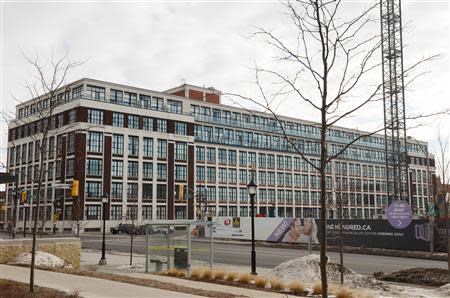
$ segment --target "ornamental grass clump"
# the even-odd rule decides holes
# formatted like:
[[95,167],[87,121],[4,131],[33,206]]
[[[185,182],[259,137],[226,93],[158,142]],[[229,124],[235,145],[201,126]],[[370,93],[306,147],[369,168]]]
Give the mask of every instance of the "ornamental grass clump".
[[215,271],[214,272],[214,279],[216,280],[220,280],[224,279],[225,275],[225,271],[221,270],[217,270]]
[[201,277],[205,280],[212,280],[213,278],[213,271],[208,269],[207,269],[203,271],[203,276]]
[[251,274],[247,273],[244,273],[239,276],[239,281],[244,284],[250,284],[254,279],[254,278]]
[[190,273],[191,278],[198,279],[202,278],[203,276],[204,269],[200,268],[196,268],[192,270],[191,275]]
[[277,277],[270,280],[271,289],[279,291],[285,289],[285,285],[284,281],[280,278]]
[[313,285],[312,290],[314,292],[311,292],[315,295],[318,295],[322,293],[322,284],[319,282],[317,282]]
[[299,295],[303,295],[307,294],[306,288],[304,284],[302,282],[298,281],[292,281],[288,286],[289,288],[294,294]]
[[228,272],[226,276],[226,280],[231,282],[235,281],[238,277],[237,273],[233,272]]
[[268,280],[266,278],[262,277],[259,277],[255,278],[255,284],[257,287],[264,288],[267,286],[268,282]]

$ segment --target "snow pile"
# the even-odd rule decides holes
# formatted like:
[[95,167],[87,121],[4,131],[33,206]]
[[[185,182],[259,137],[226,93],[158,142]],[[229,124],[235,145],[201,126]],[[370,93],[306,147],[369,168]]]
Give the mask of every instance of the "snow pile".
[[[320,260],[319,255],[311,255],[287,261],[277,266],[269,272],[269,276],[275,276],[280,277],[286,280],[299,280],[305,282],[314,282],[320,280]],[[346,284],[355,287],[374,288],[380,286],[382,283],[371,277],[361,275],[344,266],[344,277]],[[330,260],[329,259],[327,266],[327,277],[333,282],[340,282],[340,265]]]
[[[35,258],[35,265],[37,266],[50,267],[64,267],[65,265],[65,261],[60,258],[52,254],[40,251],[36,251]],[[31,265],[31,253],[26,252],[28,253],[22,253],[18,255],[15,259],[9,262],[9,264]]]
[[437,291],[443,295],[445,297],[450,297],[450,283],[448,283],[440,287],[435,291]]
[[144,270],[144,266],[140,264],[136,264],[134,265],[121,265],[116,267],[117,270],[122,271],[140,271]]

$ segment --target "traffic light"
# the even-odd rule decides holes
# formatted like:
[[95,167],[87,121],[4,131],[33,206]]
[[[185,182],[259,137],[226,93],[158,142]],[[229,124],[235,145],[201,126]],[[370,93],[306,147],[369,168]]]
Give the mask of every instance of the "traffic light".
[[73,180],[72,184],[71,193],[70,193],[72,197],[75,197],[79,195],[79,180]]
[[27,191],[22,191],[21,194],[21,200],[22,204],[26,203],[27,201]]

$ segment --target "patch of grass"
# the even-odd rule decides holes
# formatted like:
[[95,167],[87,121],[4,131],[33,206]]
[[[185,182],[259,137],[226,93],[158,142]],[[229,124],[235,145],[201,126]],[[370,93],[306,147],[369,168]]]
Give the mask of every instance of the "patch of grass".
[[262,277],[258,277],[256,278],[255,279],[255,284],[257,287],[264,288],[267,286],[268,280],[266,278]]
[[276,278],[272,278],[270,281],[271,288],[278,291],[286,289],[285,288],[285,284],[283,280],[281,278],[275,277]]
[[244,273],[239,276],[239,281],[244,284],[250,284],[254,279],[254,278],[251,274],[247,273]]
[[225,275],[225,271],[221,270],[217,270],[215,271],[214,272],[214,279],[219,280],[220,280],[224,279]]
[[314,295],[318,295],[322,293],[322,286],[321,282],[316,282],[313,286],[312,288],[313,292]]
[[289,288],[294,294],[299,295],[305,295],[307,292],[305,286],[302,282],[298,281],[292,281],[288,286]]
[[53,289],[35,286],[34,293],[30,293],[28,284],[2,279],[0,279],[0,297],[17,298],[78,298],[80,297],[77,293],[69,294]]
[[234,281],[238,278],[238,274],[234,272],[228,272],[226,276],[226,280],[229,281],[233,282]]
[[353,293],[349,288],[342,286],[343,287],[339,287],[334,293],[336,296],[336,298],[355,298],[354,294]]

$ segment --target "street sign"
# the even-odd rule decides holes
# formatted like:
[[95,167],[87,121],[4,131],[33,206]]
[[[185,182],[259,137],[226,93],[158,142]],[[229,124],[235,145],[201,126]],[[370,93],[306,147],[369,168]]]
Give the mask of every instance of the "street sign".
[[409,225],[412,221],[412,211],[411,207],[407,202],[399,200],[392,202],[389,206],[388,210],[387,215],[388,220],[392,227],[399,229],[403,229],[409,226]]
[[53,183],[55,184],[51,184],[52,189],[53,188],[64,189],[70,189],[71,185],[69,184]]

